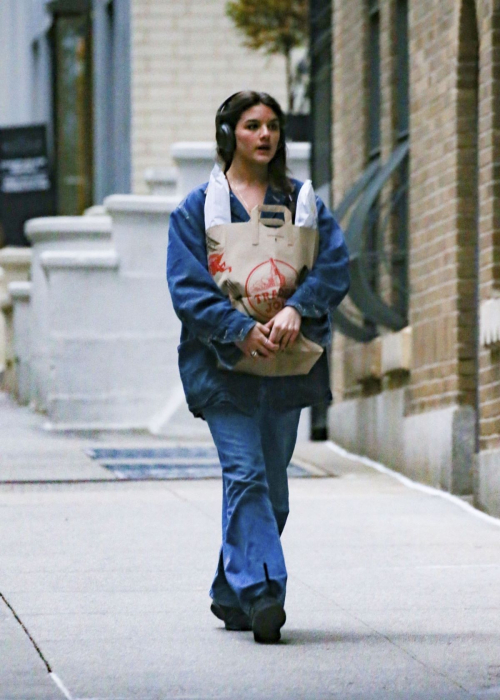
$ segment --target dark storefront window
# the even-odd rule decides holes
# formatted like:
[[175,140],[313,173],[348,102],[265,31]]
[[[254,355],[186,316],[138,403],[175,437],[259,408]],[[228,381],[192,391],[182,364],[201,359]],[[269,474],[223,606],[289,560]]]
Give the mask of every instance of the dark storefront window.
[[[408,272],[407,268],[408,224],[408,197],[409,159],[405,158],[395,175],[393,197],[394,206],[393,211],[392,228],[393,236],[392,245],[393,251],[391,271],[393,288],[392,299],[393,305],[402,317],[406,318],[408,313]],[[395,11],[395,45],[394,80],[396,88],[395,100],[396,114],[396,133],[395,146],[408,140],[409,136],[409,57],[408,34],[408,0],[396,0]]]
[[396,15],[395,19],[396,31],[396,77],[397,93],[396,97],[397,103],[397,121],[398,137],[400,140],[408,137],[409,133],[409,57],[408,34],[408,0],[396,0]]
[[319,195],[330,205],[331,195],[332,169],[332,10],[331,0],[311,0],[310,10],[311,24],[310,54],[311,72],[310,89],[312,129],[311,175],[313,183]]
[[380,75],[381,71],[380,62],[380,13],[378,0],[369,0],[368,5],[368,73],[367,77],[368,87],[368,151],[370,160],[380,157],[381,137],[381,130],[380,126],[381,116],[381,103],[380,92],[381,86]]
[[[367,53],[368,58],[367,65],[367,107],[368,111],[367,128],[367,141],[368,161],[372,162],[380,159],[381,149],[381,99],[380,32],[380,12],[378,0],[368,0],[367,8],[368,12]],[[373,290],[377,292],[379,284],[378,252],[379,235],[380,203],[378,199],[372,204],[367,223],[367,255],[369,262],[369,283]]]

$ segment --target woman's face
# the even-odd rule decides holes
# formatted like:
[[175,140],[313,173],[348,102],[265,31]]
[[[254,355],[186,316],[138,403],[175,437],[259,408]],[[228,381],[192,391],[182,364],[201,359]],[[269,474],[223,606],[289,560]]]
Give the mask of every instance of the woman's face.
[[262,164],[268,164],[276,154],[280,136],[280,130],[279,119],[272,109],[261,103],[250,108],[242,113],[235,129],[236,141],[236,153],[244,160]]

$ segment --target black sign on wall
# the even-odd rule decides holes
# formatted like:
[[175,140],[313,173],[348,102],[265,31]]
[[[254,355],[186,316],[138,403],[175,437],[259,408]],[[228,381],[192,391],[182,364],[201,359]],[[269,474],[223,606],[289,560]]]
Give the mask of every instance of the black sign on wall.
[[46,125],[29,125],[31,126],[0,128],[0,245],[23,246],[30,245],[23,232],[24,222],[31,218],[54,214],[54,192],[52,175],[48,155]]

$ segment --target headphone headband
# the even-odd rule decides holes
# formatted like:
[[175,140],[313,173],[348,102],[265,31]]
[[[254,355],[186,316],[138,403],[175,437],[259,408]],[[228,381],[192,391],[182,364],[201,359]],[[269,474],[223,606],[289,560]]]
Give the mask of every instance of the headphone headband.
[[238,91],[234,93],[233,93],[223,101],[223,102],[220,106],[217,111],[217,116],[221,115],[225,110],[227,106],[235,96],[239,94],[242,91]]

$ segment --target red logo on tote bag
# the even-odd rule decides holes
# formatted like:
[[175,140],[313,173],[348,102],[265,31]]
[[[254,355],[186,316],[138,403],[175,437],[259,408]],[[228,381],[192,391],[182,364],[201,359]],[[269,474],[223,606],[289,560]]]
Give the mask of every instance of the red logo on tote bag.
[[253,269],[248,276],[246,284],[246,296],[251,307],[259,315],[269,319],[275,316],[283,307],[286,301],[293,293],[297,286],[298,273],[292,266],[285,262],[271,258]]
[[223,259],[223,253],[220,254],[214,253],[208,256],[208,265],[210,274],[214,277],[217,273],[221,273],[225,271],[231,272],[232,268],[227,266]]

